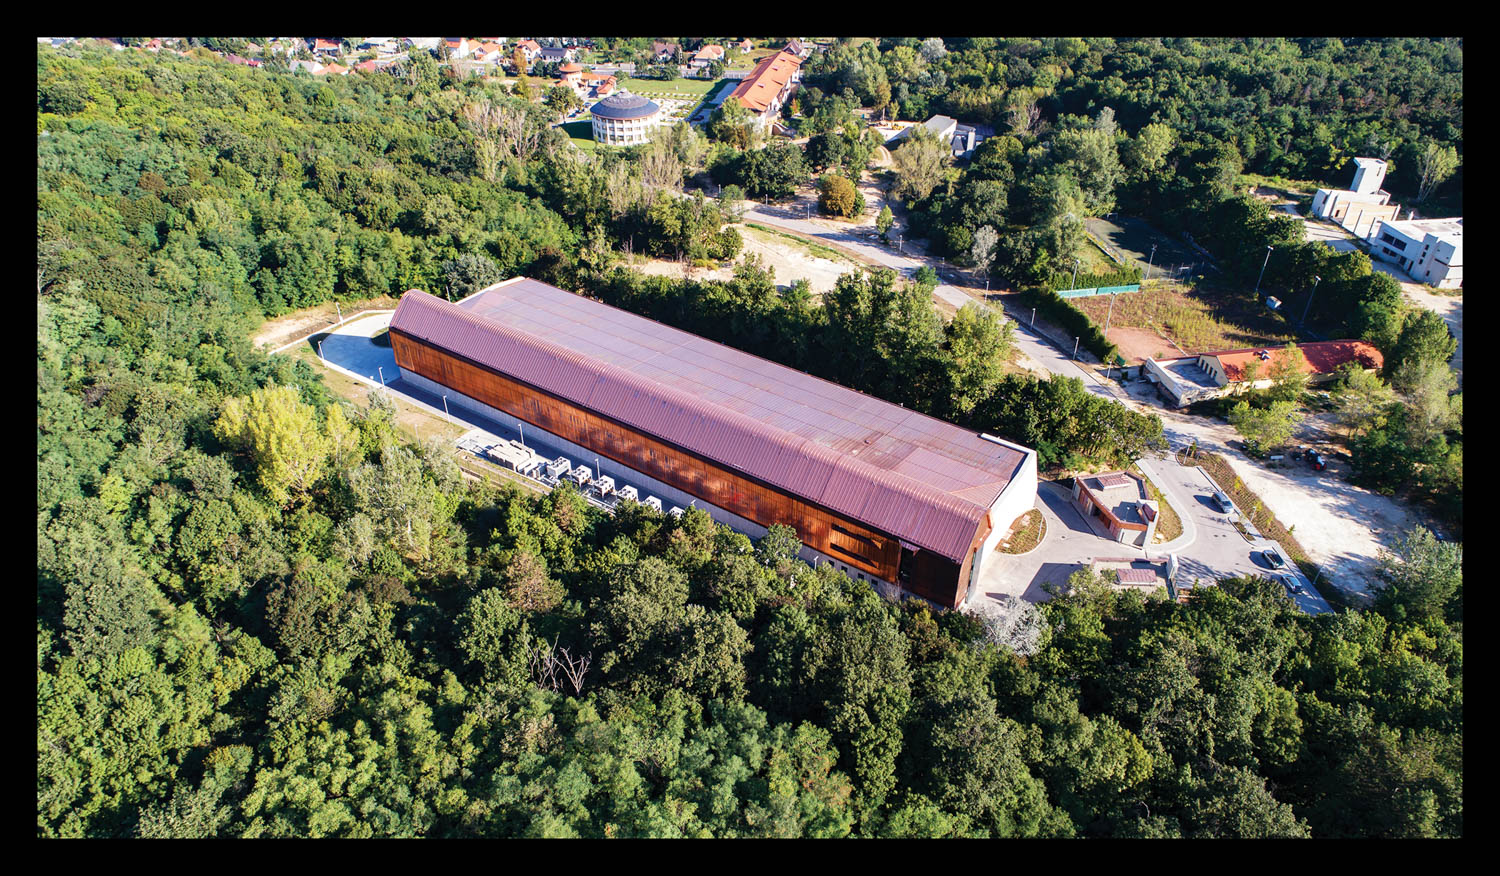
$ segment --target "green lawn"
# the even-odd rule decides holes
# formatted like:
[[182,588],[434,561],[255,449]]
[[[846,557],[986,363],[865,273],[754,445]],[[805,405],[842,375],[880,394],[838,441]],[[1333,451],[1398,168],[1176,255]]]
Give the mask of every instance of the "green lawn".
[[592,139],[592,125],[590,116],[586,114],[579,119],[566,123],[560,126],[574,144],[587,151],[595,151],[599,145]]
[[654,95],[658,94],[683,99],[707,94],[715,85],[715,81],[691,79],[661,80],[626,78],[619,81],[619,87],[635,94]]

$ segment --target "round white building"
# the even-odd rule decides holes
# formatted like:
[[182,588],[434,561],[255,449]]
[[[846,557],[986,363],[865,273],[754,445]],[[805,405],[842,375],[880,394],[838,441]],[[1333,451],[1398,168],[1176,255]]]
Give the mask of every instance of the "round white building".
[[609,145],[628,145],[646,142],[649,132],[660,122],[661,106],[646,98],[623,91],[600,100],[591,107],[593,138],[596,142]]

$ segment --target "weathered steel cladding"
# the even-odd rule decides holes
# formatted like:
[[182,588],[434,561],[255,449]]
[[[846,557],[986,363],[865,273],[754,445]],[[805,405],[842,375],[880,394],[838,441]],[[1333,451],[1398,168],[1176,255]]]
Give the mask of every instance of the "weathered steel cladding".
[[[579,406],[444,349],[412,337],[393,325],[390,335],[397,364],[540,427],[609,458],[733,512],[767,526],[778,523],[793,527],[806,544],[853,567],[883,580],[897,581],[901,556],[900,539],[818,506],[743,473],[734,471],[594,411]],[[947,580],[926,580],[924,572],[909,576],[911,591],[944,604],[956,604],[955,563],[942,560],[919,567],[948,575]],[[835,524],[874,545],[863,559],[835,548],[830,537]],[[916,557],[937,557],[929,551],[921,551]]]
[[[856,456],[881,437],[844,418],[817,417],[815,409],[798,403],[807,420],[834,434],[851,433],[834,446],[855,442],[844,452],[635,372],[604,360],[659,347],[666,337],[694,337],[643,319],[644,336],[627,344],[605,333],[590,340],[600,345],[595,356],[508,325],[414,290],[404,296],[391,323],[392,328],[522,381],[587,410],[595,411],[732,469],[802,497],[816,504],[960,562],[987,508],[974,499],[993,497],[995,485],[974,485],[975,496],[957,496],[905,474],[865,462]],[[857,410],[860,419],[894,430],[910,412],[810,377],[797,386]],[[767,382],[780,373],[806,376],[740,353],[722,366],[764,371]],[[940,480],[934,453],[911,461],[912,473],[927,480]],[[726,348],[716,345],[700,357],[712,366]],[[535,282],[533,286],[570,299],[578,297]],[[744,378],[724,384],[745,391]],[[671,357],[659,357],[654,365],[670,363]]]
[[[714,407],[730,409],[881,469],[915,478],[919,482],[984,506],[991,505],[1023,465],[1023,453],[982,440],[977,434],[758,357],[534,280],[518,277],[472,295],[456,306],[530,336],[548,340],[660,385],[675,387]],[[943,463],[938,467],[917,465],[916,450],[931,450]]]

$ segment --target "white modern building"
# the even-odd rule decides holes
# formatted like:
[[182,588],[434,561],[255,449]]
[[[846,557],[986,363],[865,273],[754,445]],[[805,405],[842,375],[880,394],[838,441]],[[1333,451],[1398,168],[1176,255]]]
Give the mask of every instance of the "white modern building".
[[1395,219],[1401,207],[1390,203],[1390,194],[1381,189],[1388,164],[1380,159],[1362,157],[1353,159],[1355,168],[1351,190],[1317,189],[1312,201],[1311,212],[1314,217],[1335,222],[1362,237],[1368,236],[1378,223]]
[[1442,288],[1461,288],[1463,284],[1462,255],[1463,218],[1447,218],[1384,222],[1370,239],[1371,254],[1383,260],[1396,263],[1419,282]]
[[598,143],[610,145],[632,145],[646,142],[651,131],[660,123],[662,116],[660,106],[649,99],[622,91],[598,101],[591,108],[593,139]]

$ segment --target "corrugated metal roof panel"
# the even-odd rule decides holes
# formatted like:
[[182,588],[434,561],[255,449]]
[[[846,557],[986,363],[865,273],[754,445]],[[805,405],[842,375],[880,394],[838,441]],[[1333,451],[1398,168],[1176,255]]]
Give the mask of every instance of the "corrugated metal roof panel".
[[406,293],[392,318],[393,326],[691,451],[957,561],[962,561],[977,525],[1024,458],[1018,451],[988,442],[972,432],[534,280],[520,279],[492,287],[455,305],[416,290]]

